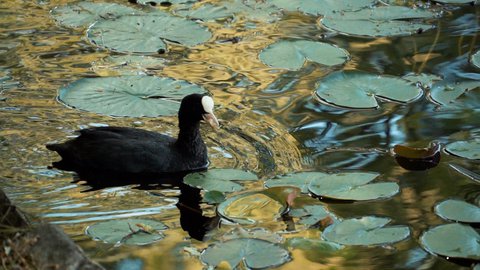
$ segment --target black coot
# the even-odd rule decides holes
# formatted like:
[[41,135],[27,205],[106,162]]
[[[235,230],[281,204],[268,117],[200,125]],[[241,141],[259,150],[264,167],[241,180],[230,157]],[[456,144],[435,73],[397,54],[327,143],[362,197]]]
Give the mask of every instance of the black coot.
[[175,173],[205,169],[208,165],[207,149],[200,135],[199,124],[202,119],[215,128],[219,125],[217,120],[213,113],[213,99],[207,95],[193,94],[183,98],[178,114],[179,124],[179,133],[177,138],[141,129],[122,127],[102,127],[85,129],[78,131],[81,135],[76,138],[59,144],[49,144],[45,146],[50,150],[55,151],[62,157],[61,161],[51,163],[53,167],[64,170],[77,172],[80,177],[94,173],[103,172],[110,174],[127,175],[149,174],[151,175]]

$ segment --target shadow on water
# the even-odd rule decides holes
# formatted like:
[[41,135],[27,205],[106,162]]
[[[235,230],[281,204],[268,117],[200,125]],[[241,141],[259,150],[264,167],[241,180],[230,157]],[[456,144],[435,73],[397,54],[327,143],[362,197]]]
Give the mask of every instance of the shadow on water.
[[130,185],[138,185],[134,189],[145,190],[158,190],[175,188],[180,190],[178,197],[178,201],[176,205],[180,213],[180,224],[183,230],[185,231],[193,238],[200,241],[204,241],[206,233],[218,226],[220,219],[218,215],[211,217],[204,216],[200,204],[202,200],[201,190],[190,186],[183,183],[183,177],[191,172],[183,172],[168,174],[140,174],[125,173],[120,171],[115,173],[103,171],[96,171],[92,170],[87,173],[83,171],[75,176],[73,182],[78,183],[82,181],[91,188],[81,192],[90,192],[106,188]]

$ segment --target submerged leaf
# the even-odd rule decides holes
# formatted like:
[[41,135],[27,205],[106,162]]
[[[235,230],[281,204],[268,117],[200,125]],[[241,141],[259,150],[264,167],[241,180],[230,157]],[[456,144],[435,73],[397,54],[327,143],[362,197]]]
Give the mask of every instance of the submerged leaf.
[[269,267],[275,267],[283,264],[290,260],[290,256],[287,250],[284,249],[277,244],[262,240],[254,239],[243,239],[241,238],[213,244],[203,251],[200,258],[204,263],[210,266],[215,267],[219,265],[223,262],[227,262],[231,269],[235,269],[242,261],[250,269],[261,269]]
[[272,44],[260,52],[259,57],[261,61],[270,66],[278,68],[283,68],[293,70],[297,70],[301,68],[307,60],[328,66],[332,66],[342,64],[349,59],[348,52],[331,44],[319,42],[303,40],[290,41],[286,40],[282,40]]
[[87,227],[86,234],[91,236],[93,238],[109,243],[118,245],[118,244],[141,245],[149,244],[164,238],[164,236],[160,231],[167,229],[167,227],[162,223],[154,220],[136,219],[124,219],[122,220],[112,220],[104,222],[100,222]]
[[460,200],[450,199],[444,201],[440,203],[435,206],[435,210],[436,214],[445,219],[446,219],[458,222],[471,223],[480,223],[480,207]]
[[394,226],[386,226],[391,220],[388,218],[382,218],[370,216],[360,218],[348,219],[335,223],[325,229],[322,236],[325,240],[334,242],[345,245],[376,245],[389,244],[404,240],[410,235],[410,229],[406,226],[402,226],[398,225]]
[[173,16],[162,12],[140,16],[123,16],[113,21],[99,21],[89,28],[87,34],[89,39],[96,45],[117,51],[125,52],[148,53],[154,53],[163,52],[167,49],[164,40],[166,40],[187,46],[194,46],[205,42],[209,40],[211,35],[207,28],[200,25],[192,21]]
[[377,98],[384,100],[406,103],[412,102],[417,99],[422,95],[422,91],[416,86],[405,80],[395,77],[375,75],[361,72],[335,72],[328,75],[318,82],[317,88],[315,92],[320,99],[328,104],[339,106],[344,108],[363,109],[371,109],[378,108]]
[[175,115],[178,111],[181,99],[187,95],[195,93],[207,93],[204,89],[188,82],[165,77],[143,76],[126,76],[124,77],[116,77],[84,78],[76,81],[60,89],[58,99],[65,104],[79,109],[107,115],[118,116],[128,116],[137,117],[142,116],[153,117],[161,115]]
[[194,187],[201,188],[205,190],[211,191],[230,192],[239,191],[244,189],[242,185],[235,181],[253,181],[258,180],[257,176],[252,172],[234,169],[211,169],[207,171],[191,173],[184,177],[184,183]]
[[423,234],[420,239],[422,244],[426,250],[432,253],[452,258],[460,258],[465,259],[480,260],[480,235],[472,227],[456,223],[440,225],[430,229]]

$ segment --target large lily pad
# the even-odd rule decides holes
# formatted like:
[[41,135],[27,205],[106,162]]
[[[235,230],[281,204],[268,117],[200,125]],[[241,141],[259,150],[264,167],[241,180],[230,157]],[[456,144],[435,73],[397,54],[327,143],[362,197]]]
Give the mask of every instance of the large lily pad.
[[474,139],[476,140],[464,141],[460,141],[448,144],[445,148],[446,151],[451,154],[465,158],[469,159],[476,160],[480,159],[480,139]]
[[328,104],[345,108],[362,109],[373,109],[379,107],[377,99],[402,103],[410,103],[417,99],[422,95],[422,91],[418,87],[407,81],[396,77],[375,75],[367,73],[351,71],[352,72],[335,72],[326,76],[319,82],[315,93],[320,99]]
[[247,181],[254,181],[259,179],[255,174],[251,172],[234,169],[211,169],[207,171],[191,173],[184,177],[184,183],[194,187],[201,188],[209,191],[232,192],[239,191],[244,189],[242,185],[236,182]]
[[95,239],[103,241],[107,243],[118,245],[120,244],[137,245],[146,245],[160,240],[164,238],[164,235],[160,232],[168,228],[162,223],[154,220],[138,219],[124,219],[122,220],[113,220],[97,223],[86,228],[86,233]]
[[260,60],[267,65],[278,68],[283,68],[293,70],[297,70],[301,68],[307,60],[329,66],[332,66],[342,64],[349,59],[349,55],[347,51],[327,43],[303,40],[290,41],[286,40],[283,40],[270,45],[259,53]]
[[444,201],[440,203],[435,206],[435,210],[436,214],[445,219],[459,222],[470,223],[480,223],[480,207],[460,200],[450,199]]
[[[431,87],[430,98],[436,103],[443,106],[465,106],[468,104],[462,104],[464,103],[458,100],[463,96],[470,94],[470,92],[476,90],[480,90],[480,81],[464,81],[456,83],[445,83],[443,82],[435,84]],[[478,104],[474,104],[473,106],[478,106]]]
[[325,240],[345,245],[378,245],[389,244],[404,240],[410,235],[410,229],[406,226],[399,225],[393,226],[386,226],[391,220],[388,218],[383,218],[371,216],[364,217],[344,220],[338,223],[335,223],[325,229],[322,236]]
[[81,27],[86,27],[99,20],[112,20],[124,15],[131,14],[143,14],[144,12],[133,8],[118,4],[112,3],[103,3],[81,2],[58,7],[57,7],[51,11],[52,16],[54,17],[56,21],[65,26],[74,28]]
[[472,64],[478,68],[480,68],[480,50],[478,51],[471,56],[470,60]]
[[223,262],[227,262],[230,269],[236,269],[239,264],[244,263],[244,266],[249,269],[260,269],[282,265],[290,260],[290,256],[287,250],[284,249],[277,244],[263,240],[255,239],[247,239],[241,238],[213,244],[202,252],[200,258],[204,263],[210,266],[215,267],[219,265]]
[[420,239],[422,244],[426,250],[432,253],[452,258],[460,258],[465,259],[480,260],[480,235],[472,227],[456,223],[452,223],[438,226],[430,229],[423,234]]
[[426,19],[433,18],[437,15],[430,11],[422,9],[415,9],[399,6],[382,6],[380,7],[363,9],[359,11],[353,12],[333,13],[325,17],[320,21],[323,27],[335,31],[348,35],[375,37],[409,35],[427,30],[433,28],[433,25],[414,21],[410,21],[407,19]]
[[72,83],[60,89],[58,99],[64,103],[75,108],[102,114],[116,116],[128,116],[137,117],[142,116],[153,117],[161,115],[175,115],[178,111],[181,99],[188,94],[197,93],[206,93],[204,89],[188,82],[164,77],[163,78],[151,76],[127,76],[125,77],[83,78]]
[[143,53],[153,53],[162,52],[166,50],[165,40],[187,46],[194,46],[205,42],[209,40],[211,35],[207,28],[200,25],[192,21],[177,17],[162,12],[158,12],[153,15],[135,16],[123,16],[113,21],[107,20],[99,21],[89,28],[88,33],[88,38],[96,45],[117,51]]
[[315,15],[327,15],[335,13],[341,13],[347,11],[355,11],[371,6],[378,1],[372,0],[357,0],[353,1],[349,0],[272,0],[270,1],[279,7],[289,11],[299,11],[310,14]]

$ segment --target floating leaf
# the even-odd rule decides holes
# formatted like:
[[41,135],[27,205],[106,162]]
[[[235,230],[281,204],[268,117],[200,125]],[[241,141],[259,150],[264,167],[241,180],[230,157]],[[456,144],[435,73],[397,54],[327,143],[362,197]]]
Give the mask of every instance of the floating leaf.
[[117,51],[143,53],[154,53],[166,51],[166,46],[163,40],[166,40],[187,46],[194,46],[210,40],[211,34],[208,29],[192,21],[169,15],[166,13],[158,12],[154,15],[134,16],[123,16],[113,21],[108,20],[100,21],[91,26],[87,33],[89,39],[96,45]]
[[[465,95],[468,95],[470,91],[477,90],[480,88],[480,81],[462,81],[454,84],[450,83],[438,83],[433,85],[431,89],[430,96],[431,99],[438,104],[444,106],[462,106],[461,102],[458,101],[459,98]],[[475,103],[474,106],[478,106]]]
[[437,2],[447,4],[474,4],[478,1],[476,0],[435,0],[435,2]]
[[144,245],[149,244],[164,238],[164,236],[160,231],[168,228],[162,223],[154,220],[136,219],[124,219],[122,220],[113,220],[97,223],[86,228],[86,233],[95,239],[96,239],[113,244]]
[[222,192],[214,190],[210,191],[208,191],[204,194],[203,199],[203,201],[208,203],[211,204],[217,204],[222,202],[226,199],[224,194]]
[[197,93],[206,93],[205,89],[189,83],[185,81],[177,80],[165,77],[143,76],[128,76],[122,77],[84,78],[76,81],[60,89],[58,99],[67,105],[80,109],[106,115],[119,116],[128,116],[137,117],[142,116],[153,117],[161,115],[175,115],[178,111],[181,99],[188,94]]
[[424,170],[432,168],[437,166],[440,161],[440,152],[441,148],[440,144],[436,143],[431,143],[428,148],[416,148],[400,145],[394,145],[393,151],[395,154],[395,159],[400,166],[408,170]]
[[57,7],[51,11],[52,16],[54,17],[56,21],[65,26],[74,28],[81,27],[86,27],[99,20],[113,20],[123,15],[132,14],[144,14],[144,12],[123,5],[112,3],[103,3],[81,2],[70,4],[63,6]]
[[235,181],[253,181],[258,180],[257,176],[251,172],[233,169],[211,169],[207,171],[191,173],[184,177],[184,183],[194,187],[202,188],[202,189],[210,191],[231,192],[243,190],[244,189],[242,185]]
[[322,26],[330,30],[334,30],[343,34],[360,36],[377,37],[390,36],[409,35],[427,30],[433,28],[431,24],[420,23],[408,21],[407,19],[428,19],[437,16],[433,12],[422,9],[412,9],[407,7],[397,6],[381,6],[376,8],[364,9],[358,11],[352,12],[332,13],[320,20]]
[[466,202],[464,201],[452,199],[448,199],[440,203],[435,206],[435,210],[436,214],[445,219],[446,219],[458,222],[471,223],[480,223],[480,207]]
[[340,174],[329,175],[329,177],[321,179],[320,181],[311,182],[308,188],[310,192],[320,197],[342,200],[371,200],[391,197],[399,192],[399,185],[393,182],[385,182],[369,183],[378,176],[378,174],[366,173],[346,173]]
[[420,84],[423,89],[430,89],[434,83],[434,82],[443,80],[442,79],[442,78],[436,75],[430,74],[420,73],[422,74],[410,74],[402,77],[402,79],[404,79],[413,83],[417,83]]
[[322,255],[324,253],[328,253],[330,254],[339,250],[343,248],[343,246],[333,242],[330,242],[317,239],[309,239],[301,237],[294,237],[296,238],[291,238],[287,239],[287,245],[290,247],[307,251],[311,251],[313,250],[317,251],[321,251]]
[[325,240],[345,245],[378,245],[389,244],[404,240],[410,235],[410,231],[408,227],[399,225],[393,226],[386,226],[391,220],[388,218],[382,218],[370,216],[360,218],[348,219],[331,225],[324,230],[322,236]]
[[293,70],[297,70],[301,68],[307,60],[329,66],[332,66],[342,64],[350,58],[347,51],[327,43],[303,40],[290,41],[286,40],[282,40],[270,45],[259,53],[260,60],[267,65],[278,68],[283,68]]
[[426,250],[432,253],[452,258],[460,258],[465,259],[480,260],[480,235],[472,227],[456,223],[440,225],[426,231],[420,238],[422,244]]
[[345,108],[362,109],[371,109],[378,108],[377,98],[384,100],[405,103],[411,102],[419,98],[422,94],[421,90],[407,81],[396,77],[382,76],[358,72],[335,72],[326,76],[319,82],[315,93],[320,99],[328,104]]
[[301,217],[299,223],[307,226],[311,226],[316,224],[325,219],[331,219],[327,222],[333,222],[334,218],[336,221],[336,217],[329,212],[324,206],[320,205],[305,205],[300,208],[293,208],[289,211],[289,215],[293,217]]
[[480,142],[479,138],[474,140],[466,141],[460,141],[448,144],[445,148],[446,152],[450,153],[450,154],[458,156],[469,159],[477,160],[480,159]]
[[275,15],[281,13],[278,9],[268,1],[246,0],[230,0],[212,4],[214,3],[206,3],[197,8],[181,9],[174,11],[178,15],[194,19],[199,19],[205,21],[217,20],[219,19],[234,18],[240,16],[246,17],[250,21],[270,22],[278,19],[280,17]]
[[215,267],[219,265],[223,262],[228,262],[230,269],[235,269],[242,261],[248,269],[256,269],[279,266],[289,261],[290,257],[288,251],[276,244],[267,241],[255,239],[236,239],[223,242],[219,242],[209,246],[209,247],[202,252],[200,259],[206,264],[210,266]]
[[158,5],[163,6],[169,6],[175,4],[180,4],[191,3],[195,1],[196,0],[136,0],[137,3],[143,5],[147,5],[156,6]]
[[105,76],[130,75],[141,75],[145,74],[149,70],[158,70],[163,68],[166,64],[166,60],[159,58],[146,56],[134,55],[123,55],[121,56],[108,56],[98,61],[92,63],[92,67],[94,71],[98,74]]
[[265,182],[265,186],[268,188],[274,187],[289,186],[294,186],[300,188],[302,193],[308,193],[308,187],[311,182],[317,179],[323,178],[328,176],[328,174],[320,172],[298,172],[300,173],[295,173],[276,177],[272,179],[270,179]]
[[471,56],[470,61],[472,64],[478,68],[480,68],[480,50],[478,51]]
[[356,11],[373,5],[378,1],[372,0],[357,0],[353,1],[349,0],[271,0],[272,3],[279,7],[289,11],[302,11],[302,12],[314,15],[327,15],[335,13],[341,13],[347,11]]

